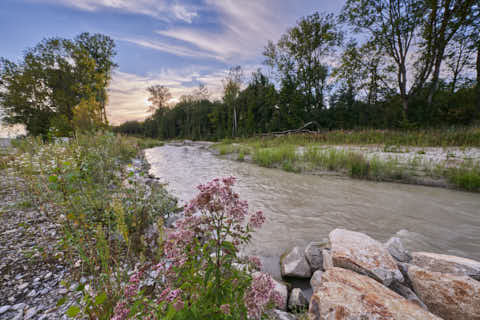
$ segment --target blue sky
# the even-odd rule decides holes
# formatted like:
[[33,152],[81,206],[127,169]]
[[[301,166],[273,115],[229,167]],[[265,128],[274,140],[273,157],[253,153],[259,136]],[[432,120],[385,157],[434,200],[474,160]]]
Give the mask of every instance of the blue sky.
[[64,37],[71,38],[82,32],[103,33],[116,40],[118,54],[115,59],[119,66],[114,74],[110,89],[109,116],[112,123],[120,123],[126,120],[142,119],[146,116],[147,104],[146,86],[156,84],[168,86],[171,90],[174,100],[189,92],[200,83],[205,83],[213,96],[219,96],[221,89],[221,81],[229,67],[241,64],[247,75],[262,65],[262,50],[268,40],[276,41],[287,28],[293,26],[298,18],[318,11],[339,12],[345,0],[152,0],[0,0],[0,56],[15,60],[21,59],[24,48],[33,46],[46,37]]

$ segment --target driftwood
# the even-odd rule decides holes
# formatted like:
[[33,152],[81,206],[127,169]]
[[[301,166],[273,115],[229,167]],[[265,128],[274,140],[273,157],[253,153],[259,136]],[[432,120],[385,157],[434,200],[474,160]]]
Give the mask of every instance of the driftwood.
[[301,127],[297,129],[294,129],[276,132],[272,132],[268,133],[260,134],[260,136],[268,136],[272,135],[276,136],[283,135],[295,134],[302,133],[317,133],[317,131],[307,130],[307,128],[314,124],[318,127],[319,126],[317,122],[315,121],[310,121]]

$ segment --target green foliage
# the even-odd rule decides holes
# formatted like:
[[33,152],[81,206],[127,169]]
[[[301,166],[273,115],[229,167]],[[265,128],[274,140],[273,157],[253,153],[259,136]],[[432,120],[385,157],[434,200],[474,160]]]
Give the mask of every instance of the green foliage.
[[[142,259],[148,257],[154,261],[158,254],[157,249],[148,245],[145,238],[146,228],[158,224],[162,229],[164,220],[172,212],[176,210],[176,201],[170,197],[161,185],[146,186],[144,182],[139,183],[132,169],[120,170],[132,158],[138,153],[140,146],[150,146],[150,143],[142,143],[137,139],[125,137],[106,132],[102,134],[80,134],[68,141],[59,141],[47,143],[35,138],[22,139],[13,142],[19,152],[12,165],[25,180],[36,206],[48,205],[56,209],[58,216],[52,217],[61,224],[62,238],[58,246],[63,253],[64,259],[74,265],[80,264],[82,273],[95,275],[91,285],[103,295],[91,297],[87,290],[80,289],[84,294],[82,303],[83,313],[102,319],[109,319],[118,296],[115,289],[118,281],[126,280],[123,271],[126,266],[130,267]],[[72,308],[68,315],[73,316],[81,311]]]
[[73,40],[57,38],[45,39],[33,48],[26,51],[21,63],[15,63],[5,59],[0,59],[0,105],[6,114],[5,121],[12,124],[24,124],[29,134],[46,136],[52,126],[61,134],[71,134],[75,125],[75,109],[80,112],[83,123],[87,120],[96,124],[107,124],[105,107],[107,99],[106,89],[110,81],[112,69],[116,66],[111,60],[115,54],[115,44],[109,37],[98,34],[91,35],[87,33],[83,33]]

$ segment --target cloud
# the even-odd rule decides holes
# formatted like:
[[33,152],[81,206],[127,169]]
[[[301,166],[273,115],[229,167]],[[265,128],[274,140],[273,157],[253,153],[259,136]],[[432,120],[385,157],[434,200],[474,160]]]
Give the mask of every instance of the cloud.
[[191,23],[193,18],[198,16],[197,12],[191,9],[181,5],[175,4],[172,8],[174,14],[177,19],[182,20],[186,22]]
[[[193,66],[188,68],[178,69],[165,69],[155,74],[143,76],[118,71],[114,73],[111,84],[109,88],[109,102],[107,108],[107,112],[111,123],[115,124],[119,124],[128,120],[144,120],[149,114],[147,110],[149,106],[147,88],[152,85],[163,85],[169,88],[172,95],[170,102],[173,103],[178,102],[181,96],[191,94],[193,90],[197,88],[200,83],[206,85],[212,99],[221,99],[223,90],[222,81],[229,70],[223,69],[214,69],[209,67],[199,66]],[[249,65],[243,69],[246,82],[250,74],[258,69],[259,65]]]
[[160,20],[168,21],[175,20],[180,20],[187,23],[192,23],[193,18],[197,17],[196,8],[192,6],[181,5],[176,3],[172,3],[172,0],[32,0],[35,1],[48,2],[56,4],[60,4],[86,11],[98,11],[108,9],[112,9],[130,13],[150,16]]
[[143,76],[122,72],[115,72],[109,90],[109,102],[107,108],[110,122],[114,124],[118,124],[128,120],[142,120],[150,114],[147,112],[148,106],[148,97],[147,88],[152,85],[162,85],[167,86],[172,94],[171,103],[178,101],[180,97],[191,93],[193,89],[197,87],[199,83],[204,83],[207,87],[213,98],[218,98],[221,91],[221,80],[224,76],[224,71],[208,71],[208,68],[196,66],[198,67],[186,68],[180,70],[172,69],[165,69],[156,74]]
[[194,50],[184,46],[180,46],[166,43],[161,41],[149,39],[129,38],[116,37],[115,39],[119,41],[123,41],[127,42],[144,47],[152,49],[159,51],[170,53],[178,56],[193,57],[197,57],[210,58],[218,60],[222,60],[222,57],[205,51]]
[[269,39],[276,40],[285,28],[285,19],[281,17],[275,9],[276,1],[256,1],[248,0],[244,1],[222,0],[206,0],[206,8],[218,14],[219,31],[203,30],[192,27],[174,27],[155,31],[160,35],[182,41],[194,47],[211,53],[212,55],[221,57],[224,60],[242,59],[246,60],[258,56],[262,51],[264,46]]

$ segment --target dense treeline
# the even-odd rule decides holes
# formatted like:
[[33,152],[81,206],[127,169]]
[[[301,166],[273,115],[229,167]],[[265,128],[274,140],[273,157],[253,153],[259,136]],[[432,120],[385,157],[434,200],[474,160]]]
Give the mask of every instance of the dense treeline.
[[202,86],[191,95],[184,97],[174,106],[168,106],[169,90],[162,86],[149,88],[153,114],[143,122],[130,121],[116,128],[120,132],[163,138],[186,137],[196,139],[202,138],[217,139],[298,128],[313,120],[318,128],[330,129],[339,128],[348,129],[362,127],[386,128],[425,127],[452,125],[468,125],[478,121],[480,113],[480,39],[478,32],[480,25],[479,3],[474,0],[401,0],[348,0],[340,15],[316,13],[299,20],[296,26],[287,30],[277,43],[269,42],[264,49],[265,62],[272,76],[268,77],[258,69],[245,84],[241,67],[231,68],[223,83],[223,100],[211,101]]

